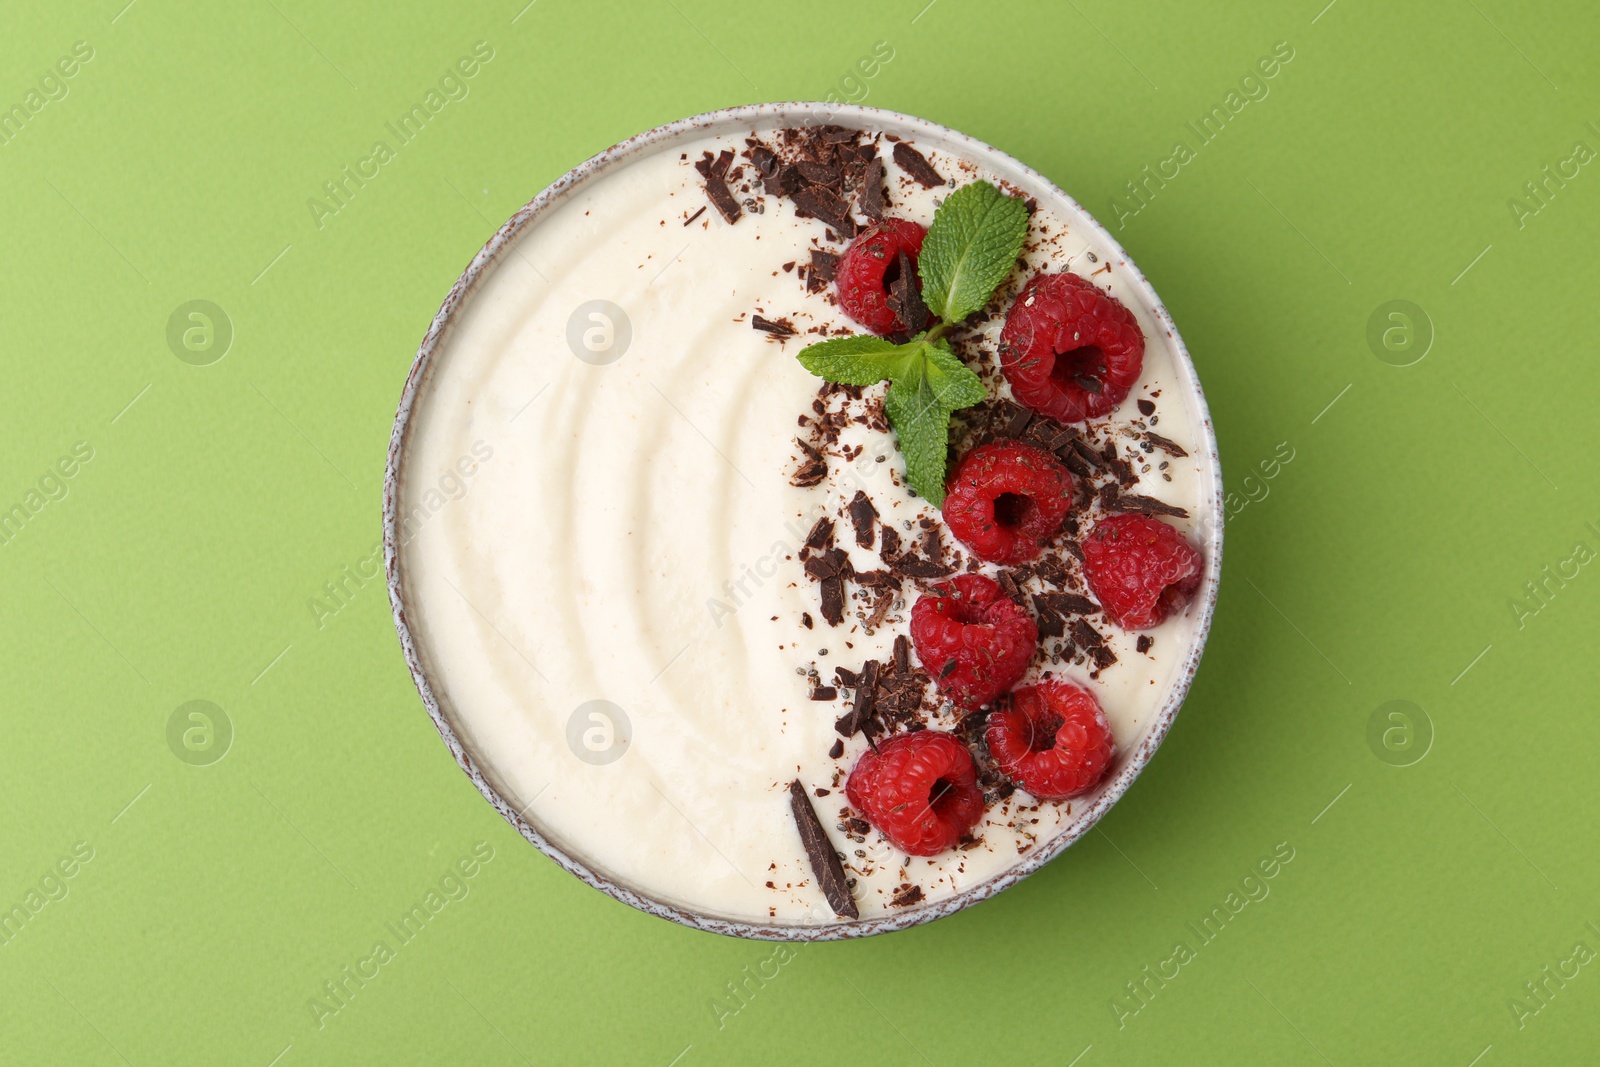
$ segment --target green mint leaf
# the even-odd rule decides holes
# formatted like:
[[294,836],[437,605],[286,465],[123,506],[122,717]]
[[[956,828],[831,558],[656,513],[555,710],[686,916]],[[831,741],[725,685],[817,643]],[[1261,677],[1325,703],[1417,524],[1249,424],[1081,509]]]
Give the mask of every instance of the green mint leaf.
[[906,483],[936,507],[944,502],[950,413],[983,401],[988,393],[979,377],[958,358],[942,338],[898,345],[873,335],[831,338],[808,347],[799,354],[799,362],[815,375],[842,384],[865,386],[890,380],[884,406],[906,464]]
[[913,380],[899,379],[893,382],[885,399],[885,409],[897,435],[899,446],[905,460],[907,481],[919,494],[936,506],[942,505],[944,497],[944,478],[948,446],[949,411],[940,405],[926,375]]
[[910,346],[901,346],[882,338],[870,335],[852,335],[832,338],[810,345],[798,354],[799,362],[814,375],[839,384],[862,386],[872,385],[903,372]]
[[885,400],[886,413],[896,433],[906,464],[907,481],[914,490],[937,507],[944,501],[950,414],[984,400],[988,394],[979,377],[962,363],[942,340],[931,342],[915,342],[905,347],[917,349],[904,372],[894,378]]
[[987,390],[980,378],[957,357],[942,338],[929,344],[927,373],[941,405],[952,411],[978,404],[987,398]]
[[919,255],[919,273],[923,283],[922,298],[929,309],[948,323],[958,322],[982,308],[1010,272],[1027,236],[1028,213],[1023,200],[1005,195],[987,181],[975,181],[952,192],[936,211]]

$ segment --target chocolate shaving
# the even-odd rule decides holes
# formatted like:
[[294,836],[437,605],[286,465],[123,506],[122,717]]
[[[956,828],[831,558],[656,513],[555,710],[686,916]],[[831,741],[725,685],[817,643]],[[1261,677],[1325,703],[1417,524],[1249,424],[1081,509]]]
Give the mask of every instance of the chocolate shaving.
[[896,891],[890,901],[892,907],[905,907],[923,900],[923,891],[921,887],[913,884],[902,884]]
[[834,523],[832,518],[824,516],[817,520],[807,537],[805,543],[805,547],[811,549],[821,549],[831,545],[833,537]]
[[929,313],[923,301],[917,281],[916,273],[907,254],[902,250],[897,257],[898,272],[895,279],[889,286],[885,305],[896,314],[908,333],[915,334],[920,332],[926,323]]
[[899,532],[891,525],[886,523],[882,525],[881,542],[881,556],[885,561],[892,564],[893,558],[899,554],[900,546],[900,539]]
[[810,273],[812,277],[825,281],[831,281],[835,279],[839,257],[832,253],[814,248],[811,252],[811,260]]
[[814,217],[824,222],[844,238],[854,237],[856,230],[855,223],[849,214],[848,207],[840,197],[823,188],[808,186],[795,191],[790,198],[799,217]]
[[708,198],[729,224],[736,223],[742,213],[742,208],[729,189],[725,177],[733,159],[732,151],[724,150],[714,161],[709,152],[703,153],[703,158],[693,164],[703,177]]
[[870,219],[876,221],[882,218],[888,203],[884,188],[885,168],[881,160],[874,152],[863,173],[857,192],[857,205],[861,213]]
[[925,187],[932,188],[945,184],[945,180],[921,153],[904,141],[895,143],[892,154],[895,161],[908,175]]
[[810,699],[814,701],[830,701],[836,699],[837,695],[837,688],[829,686],[817,686],[810,691]]
[[874,630],[883,623],[893,605],[898,587],[880,589],[870,615],[863,620],[865,629],[870,632]]
[[830,187],[837,189],[842,183],[842,175],[838,165],[802,160],[796,164],[796,168],[804,179],[810,184]]
[[822,580],[820,588],[821,600],[821,613],[830,626],[837,626],[842,623],[844,614],[844,586],[843,579],[837,575]]
[[897,635],[893,643],[893,660],[896,673],[900,675],[908,674],[910,670],[910,663],[909,656],[910,650],[909,641],[905,634]]
[[798,331],[788,319],[769,320],[758,314],[753,314],[751,320],[752,328],[780,338],[794,336]]
[[851,895],[839,855],[834,849],[809,798],[797,778],[789,786],[792,812],[814,876],[826,899],[837,915],[852,919],[859,918],[859,910]]
[[1175,458],[1185,458],[1190,454],[1175,442],[1156,433],[1147,431],[1145,437],[1149,442]]
[[1142,634],[1137,638],[1136,645],[1136,651],[1142,654],[1147,652],[1153,646],[1153,639],[1147,635]]
[[1188,517],[1187,509],[1167,504],[1147,496],[1132,494],[1125,494],[1115,497],[1114,509],[1119,511],[1149,515],[1165,515],[1182,518]]
[[1001,409],[1002,423],[997,435],[1012,438],[1020,438],[1028,428],[1033,419],[1033,414],[1029,409],[1006,401],[1006,407]]
[[815,580],[822,581],[832,578],[846,576],[850,573],[850,566],[847,554],[842,549],[831,548],[811,553],[804,563],[804,569],[807,575]]
[[1091,466],[1097,469],[1103,469],[1106,464],[1105,458],[1081,438],[1075,437],[1070,443],[1071,448]]
[[907,577],[928,579],[946,577],[955,570],[949,565],[908,555],[899,557],[889,562],[889,566],[897,573]]
[[856,545],[865,548],[872,548],[878,514],[873,504],[863,491],[858,490],[847,506],[847,511],[854,528]]
[[855,688],[859,680],[859,674],[841,666],[835,666],[835,679],[840,686],[846,688]]
[[1070,593],[1050,592],[1041,595],[1035,599],[1042,599],[1051,609],[1064,615],[1087,615],[1100,611],[1100,607],[1087,597]]
[[684,221],[683,226],[687,227],[700,217],[708,209],[703,205]]
[[708,198],[728,223],[736,223],[742,214],[742,209],[725,184],[719,179],[706,179],[706,190]]
[[1069,580],[1068,572],[1062,563],[1058,560],[1047,557],[1038,561],[1034,566],[1034,572],[1047,583],[1058,587],[1067,584]]
[[[796,442],[803,454],[803,459],[790,479],[790,484],[800,488],[808,488],[818,484],[827,476],[827,466],[826,461],[819,449],[796,437]],[[825,521],[829,521],[829,531],[831,535],[831,520],[819,520],[818,527]],[[817,532],[815,526],[812,533]]]
[[802,180],[796,170],[792,167],[785,167],[780,165],[778,170],[770,175],[763,173],[761,179],[763,187],[769,194],[781,197],[787,197],[800,185]]
[[1141,398],[1137,402],[1137,406],[1142,415],[1148,417],[1154,414],[1156,410],[1155,404],[1150,400]]
[[1080,618],[1074,621],[1071,628],[1071,632],[1073,639],[1078,646],[1087,649],[1098,648],[1104,644],[1104,640],[1101,634],[1090,624],[1085,620]]
[[757,145],[750,150],[749,157],[752,163],[756,168],[764,184],[769,180],[775,178],[780,172],[781,164],[775,153],[764,145]]
[[836,731],[844,737],[849,737],[862,730],[872,714],[876,696],[876,690],[880,666],[876,660],[867,660],[856,683],[853,705],[850,711],[836,721]]
[[1012,573],[1001,571],[997,578],[997,583],[1007,598],[1019,604],[1023,603],[1021,591]]
[[843,740],[836,738],[830,748],[828,753],[829,757],[836,760],[843,756],[844,749]]
[[1058,638],[1064,636],[1066,629],[1065,619],[1053,609],[1046,598],[1041,595],[1034,595],[1033,600],[1035,610],[1037,627],[1041,637],[1051,637]]
[[729,150],[724,150],[714,159],[709,151],[702,153],[702,158],[693,164],[695,168],[705,179],[724,179],[733,160],[733,153]]
[[1081,478],[1090,478],[1094,470],[1070,446],[1056,452],[1056,454],[1071,472]]

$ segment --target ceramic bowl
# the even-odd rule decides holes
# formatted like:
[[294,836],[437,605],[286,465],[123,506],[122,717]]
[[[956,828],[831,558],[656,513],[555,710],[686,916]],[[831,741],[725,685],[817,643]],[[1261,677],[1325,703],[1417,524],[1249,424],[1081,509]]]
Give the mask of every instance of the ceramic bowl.
[[[1152,757],[1176,718],[1200,659],[1216,601],[1221,561],[1223,511],[1220,468],[1209,414],[1195,370],[1175,326],[1150,285],[1115,240],[1079,204],[1037,172],[993,148],[940,125],[906,115],[861,106],[800,102],[734,107],[672,122],[632,137],[577,166],[523,207],[490,238],[454,285],[424,337],[405,384],[392,433],[385,476],[383,521],[387,583],[401,646],[425,708],[457,762],[488,801],[530,843],[587,884],[648,913],[715,933],[768,940],[821,941],[867,936],[932,921],[986,899],[1040,869],[1090,830],[1126,791]],[[1116,771],[1083,804],[1072,821],[1004,871],[953,896],[884,915],[806,925],[760,924],[702,914],[654,899],[591,868],[550,841],[498,792],[463,739],[424,664],[409,618],[406,577],[398,548],[401,487],[413,412],[423,392],[431,364],[449,332],[458,309],[519,237],[538,224],[543,213],[583,184],[641,154],[672,150],[681,142],[711,133],[832,124],[904,136],[925,147],[946,148],[981,160],[1001,178],[1059,212],[1100,257],[1120,267],[1132,299],[1165,337],[1147,339],[1168,347],[1178,380],[1180,397],[1195,428],[1201,492],[1194,536],[1205,556],[1204,580],[1189,609],[1197,616],[1194,635],[1172,683],[1134,741],[1120,747]]]

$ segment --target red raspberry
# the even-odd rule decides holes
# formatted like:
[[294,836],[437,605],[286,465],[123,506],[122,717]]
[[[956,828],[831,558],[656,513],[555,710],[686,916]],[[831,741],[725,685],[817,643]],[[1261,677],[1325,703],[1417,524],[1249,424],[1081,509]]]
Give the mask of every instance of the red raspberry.
[[1068,470],[1050,454],[1034,446],[1015,441],[995,441],[976,448],[963,457],[952,476],[943,508],[943,517],[954,535],[983,560],[1013,567],[1038,556],[1043,542],[1058,532],[1071,504],[1072,482]]
[[[889,287],[900,275],[899,252],[907,254],[914,276],[926,230],[922,225],[904,219],[890,218],[873,225],[857,236],[843,255],[836,269],[836,283],[840,306],[851,319],[877,334],[884,335],[908,332],[908,327],[888,305]],[[920,293],[921,277],[913,277]]]
[[997,582],[978,574],[963,574],[930,589],[913,606],[910,629],[911,637],[921,664],[935,677],[938,688],[966,707],[973,708],[986,704],[1006,691],[1019,680],[1036,650],[1038,634],[1036,623],[1026,611],[1005,595]]
[[1037,274],[1023,287],[1009,313],[998,344],[1002,368],[1017,400],[1038,413],[1067,424],[1109,413],[1125,398],[1141,374],[1144,337],[1132,313],[1116,299],[1077,274]]
[[1107,614],[1120,626],[1129,630],[1150,629],[1182,607],[1198,588],[1201,579],[1202,557],[1174,527],[1149,516],[1126,514],[1101,519],[1082,544],[1084,572],[1089,588]]
[[1018,689],[1012,695],[1009,707],[990,713],[985,737],[991,753],[1003,772],[1034,797],[1044,800],[1063,800],[1082,794],[1100,783],[1113,752],[1113,738],[1105,716],[1092,692],[1076,684],[1063,681],[1051,681]]
[[862,754],[847,780],[846,793],[850,804],[898,848],[912,855],[932,856],[952,847],[983,817],[984,803],[970,751],[950,733],[924,730],[895,736]]

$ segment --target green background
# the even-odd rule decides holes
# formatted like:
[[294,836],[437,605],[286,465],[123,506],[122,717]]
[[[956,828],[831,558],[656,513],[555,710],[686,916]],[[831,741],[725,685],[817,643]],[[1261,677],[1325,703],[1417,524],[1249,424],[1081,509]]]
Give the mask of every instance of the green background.
[[[5,377],[1,506],[42,504],[0,549],[7,715],[0,757],[0,909],[22,903],[78,844],[93,854],[0,949],[0,1058],[9,1063],[540,1063],[957,1062],[1534,1064],[1585,1060],[1600,1031],[1600,966],[1585,966],[1534,1001],[1522,985],[1600,941],[1593,704],[1600,512],[1592,322],[1600,175],[1587,165],[1532,200],[1522,186],[1600,139],[1599,30],[1587,5],[1484,0],[1408,5],[1334,3],[989,5],[953,0],[757,7],[709,0],[349,3],[10,3],[0,44],[0,108],[17,104],[80,39],[94,55],[0,150]],[[786,951],[675,927],[587,889],[516,837],[457,769],[424,714],[400,656],[381,582],[347,580],[340,610],[319,620],[311,601],[369,558],[379,538],[381,477],[394,406],[417,344],[450,284],[495,226],[573,164],[646,127],[721,106],[832,93],[949,124],[1038,167],[1108,223],[1166,300],[1205,380],[1233,503],[1217,623],[1193,693],[1161,753],[1100,829],[1024,884],[955,917],[889,937]],[[495,55],[415,141],[319,228],[307,204],[480,39]],[[495,858],[320,1028],[309,1003],[481,841]],[[1113,206],[1281,41],[1295,58],[1118,231]],[[1134,1015],[1125,984],[1155,966],[1281,842],[1295,858]],[[196,367],[168,347],[168,316],[196,298],[222,307],[235,335],[221,361]],[[189,700],[213,701],[233,726],[224,758],[203,766],[177,759],[167,722]],[[1391,336],[1395,352],[1368,343],[1369,319],[1393,299],[1418,306]],[[79,441],[94,454],[59,483],[48,476]],[[867,79],[856,66],[882,40],[894,55]],[[1396,699],[1414,704],[1406,720],[1369,721]]]

